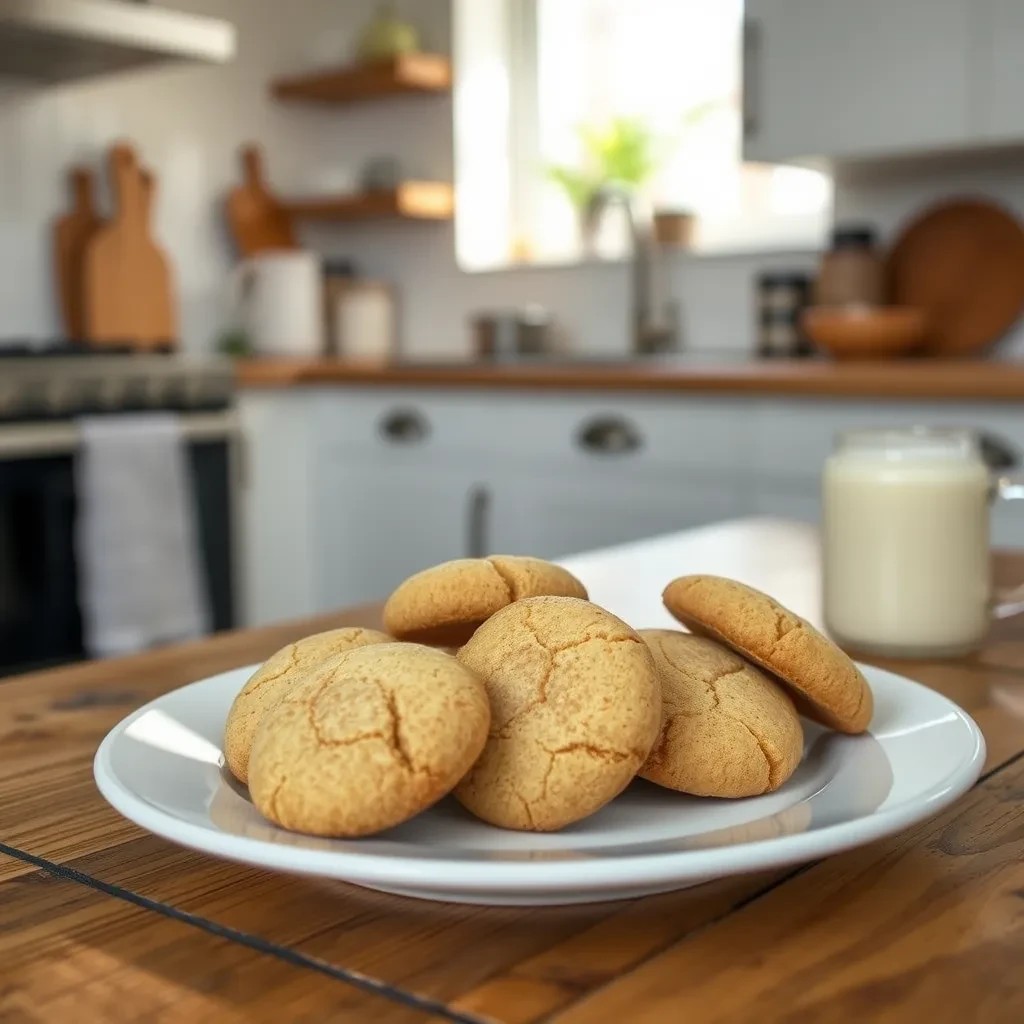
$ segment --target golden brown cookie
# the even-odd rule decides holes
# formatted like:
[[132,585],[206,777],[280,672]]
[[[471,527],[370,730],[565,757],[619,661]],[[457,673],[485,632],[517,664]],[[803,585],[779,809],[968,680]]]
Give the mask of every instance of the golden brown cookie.
[[392,643],[365,647],[336,657],[314,671],[263,717],[254,739],[249,768],[249,791],[256,808],[275,824],[309,834],[343,837],[368,835],[398,825],[436,802],[453,788],[478,756],[487,738],[490,714],[485,688],[478,676],[447,654],[419,645]]
[[664,716],[661,733],[639,775],[664,787],[700,796],[738,798],[758,795],[778,789],[792,774],[802,758],[803,732],[793,703],[781,687],[728,648],[710,639],[672,630],[642,630],[638,632],[651,649],[661,682]]
[[262,715],[277,703],[291,687],[301,680],[313,669],[332,657],[358,647],[391,642],[393,638],[375,630],[358,627],[347,627],[315,634],[288,645],[275,653],[251,676],[233,702],[226,721],[224,736],[224,754],[227,767],[240,782],[247,783],[249,753],[256,730]]
[[671,614],[694,632],[717,639],[775,675],[790,688],[801,711],[821,723],[845,733],[862,733],[869,725],[874,708],[869,684],[848,656],[814,627],[761,592],[736,581],[715,576],[697,575],[678,578],[669,584],[662,597]]
[[586,590],[576,578],[560,567],[544,560],[522,556],[496,556],[480,559],[462,559],[446,562],[415,574],[399,585],[386,602],[383,613],[384,627],[396,637],[404,640],[446,646],[458,646],[466,642],[480,625],[501,608],[524,598],[547,595],[587,598]]
[[463,805],[483,820],[507,828],[541,831],[555,830],[594,813],[623,790],[644,763],[659,732],[662,712],[660,687],[652,655],[639,636],[616,616],[584,600],[565,597],[536,597],[515,602],[490,617],[459,652],[458,659],[485,679],[492,712],[491,731],[482,755],[454,792]]

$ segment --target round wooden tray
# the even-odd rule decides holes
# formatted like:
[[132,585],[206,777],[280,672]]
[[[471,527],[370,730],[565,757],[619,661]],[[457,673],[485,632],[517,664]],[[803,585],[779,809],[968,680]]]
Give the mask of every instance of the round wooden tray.
[[957,199],[931,206],[906,227],[892,248],[886,263],[892,302],[897,305],[920,308],[927,317],[926,352],[943,356],[966,356],[979,352],[1002,336],[1018,320],[1024,307],[1024,230],[1012,213],[993,203],[978,199]]

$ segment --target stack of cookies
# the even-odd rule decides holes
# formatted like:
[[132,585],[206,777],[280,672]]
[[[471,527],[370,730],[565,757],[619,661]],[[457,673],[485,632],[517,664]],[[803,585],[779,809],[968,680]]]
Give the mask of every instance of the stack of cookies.
[[848,657],[813,627],[763,594],[737,582],[713,576],[681,576],[664,589],[665,606],[690,632],[634,629],[588,600],[583,585],[566,570],[537,558],[498,556],[448,562],[412,576],[397,588],[383,608],[386,633],[354,627],[310,636],[277,652],[250,678],[232,705],[224,732],[225,762],[266,818],[285,828],[322,836],[357,837],[381,831],[409,819],[450,792],[467,810],[492,826],[552,832],[591,815],[617,796],[637,775],[669,789],[704,797],[737,798],[772,792],[789,779],[803,755],[803,736],[798,711],[833,729],[855,734],[868,728],[873,702],[867,682]]

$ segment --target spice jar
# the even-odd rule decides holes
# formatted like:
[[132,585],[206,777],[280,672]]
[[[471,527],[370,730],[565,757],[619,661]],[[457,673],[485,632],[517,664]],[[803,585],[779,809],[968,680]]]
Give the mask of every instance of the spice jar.
[[831,248],[823,255],[815,292],[815,303],[820,306],[877,306],[885,303],[884,270],[882,257],[877,247],[874,228],[866,226],[839,226],[833,230]]
[[810,301],[811,281],[809,274],[796,271],[769,271],[759,274],[756,281],[757,307],[757,352],[760,357],[793,357],[810,355],[815,351],[801,328],[801,314]]

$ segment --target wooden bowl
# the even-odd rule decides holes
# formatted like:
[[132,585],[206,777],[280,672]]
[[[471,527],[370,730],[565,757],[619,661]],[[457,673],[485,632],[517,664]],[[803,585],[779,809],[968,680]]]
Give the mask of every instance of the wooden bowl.
[[801,319],[803,330],[818,347],[836,359],[848,360],[861,359],[865,360],[896,358],[909,354],[923,345],[926,334],[926,318],[923,311],[915,308],[897,306],[875,307],[821,307],[806,308]]

